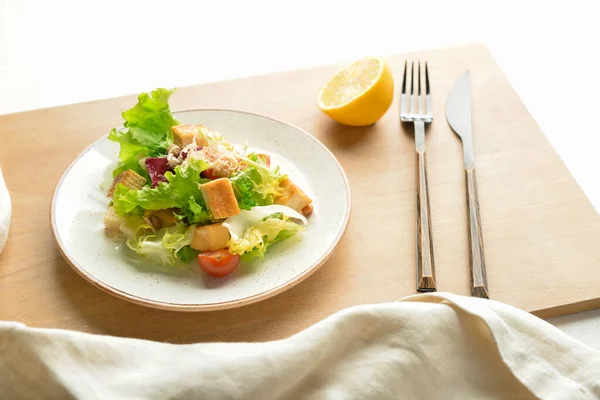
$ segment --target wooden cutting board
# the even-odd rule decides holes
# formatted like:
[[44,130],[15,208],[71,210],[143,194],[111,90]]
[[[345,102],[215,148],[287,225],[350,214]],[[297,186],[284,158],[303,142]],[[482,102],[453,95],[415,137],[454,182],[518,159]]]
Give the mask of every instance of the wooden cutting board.
[[[387,302],[415,293],[415,207],[414,146],[411,126],[400,127],[397,99],[383,119],[372,127],[354,128],[337,125],[316,108],[317,91],[340,66],[324,67],[182,88],[172,98],[173,110],[207,107],[240,109],[264,114],[290,122],[313,134],[337,156],[349,178],[353,199],[353,211],[349,229],[330,261],[309,279],[275,298],[238,309],[201,313],[177,313],[146,308],[117,299],[86,282],[66,264],[56,248],[48,220],[52,193],[64,169],[87,145],[121,123],[120,111],[135,104],[135,95],[0,117],[0,160],[13,202],[13,218],[8,243],[0,259],[0,320],[16,320],[33,326],[61,328],[173,342],[219,341],[260,341],[282,338],[299,331],[343,308],[357,304]],[[466,206],[461,144],[444,119],[444,101],[455,79],[467,68],[471,71],[473,94],[473,117],[479,191],[491,297],[545,317],[600,306],[600,218],[484,47],[477,45],[389,57],[390,66],[399,86],[405,58],[429,60],[435,118],[427,134],[428,167],[434,247],[439,290],[469,295]]]

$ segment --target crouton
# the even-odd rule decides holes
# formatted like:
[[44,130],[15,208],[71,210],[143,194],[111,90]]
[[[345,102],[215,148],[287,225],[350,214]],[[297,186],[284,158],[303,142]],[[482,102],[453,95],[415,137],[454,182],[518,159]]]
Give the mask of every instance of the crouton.
[[276,199],[276,203],[287,206],[299,212],[312,203],[312,199],[311,199],[296,185],[288,178],[286,178],[281,181],[280,186],[284,189],[284,193],[280,197]]
[[112,184],[107,193],[107,197],[112,197],[117,185],[117,184],[121,183],[128,188],[137,190],[143,188],[146,183],[146,179],[134,171],[130,169],[120,173],[120,174],[115,177]]
[[198,186],[206,203],[208,208],[216,219],[220,219],[239,214],[240,210],[230,181],[226,178],[220,178]]
[[172,126],[173,140],[175,144],[183,148],[193,142],[195,137],[195,142],[197,146],[208,146],[207,139],[202,131],[203,125],[190,125],[186,124],[182,125]]
[[164,209],[160,210],[145,210],[143,215],[150,220],[155,229],[159,229],[162,227],[170,227],[176,225],[178,221],[174,214],[174,209]]
[[112,237],[117,236],[120,232],[120,228],[122,221],[120,217],[114,211],[113,207],[109,207],[105,213],[103,219],[107,236]]
[[303,215],[306,217],[310,216],[313,212],[314,211],[314,207],[312,203],[302,208],[301,213]]
[[229,240],[230,236],[228,229],[222,226],[222,224],[215,224],[204,226],[196,226],[190,247],[201,252],[208,251],[213,251],[225,248]]

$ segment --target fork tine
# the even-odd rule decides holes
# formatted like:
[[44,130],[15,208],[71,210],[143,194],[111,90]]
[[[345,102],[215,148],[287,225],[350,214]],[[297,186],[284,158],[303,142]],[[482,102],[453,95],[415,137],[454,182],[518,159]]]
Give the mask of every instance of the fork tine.
[[410,100],[410,114],[414,114],[415,112],[415,105],[414,86],[414,61],[412,61],[411,64],[411,81]]
[[427,62],[425,62],[425,76],[426,96],[426,110],[425,112],[431,117],[433,113],[432,108],[432,103],[430,89],[428,66]]
[[403,77],[401,94],[400,109],[400,113],[401,115],[405,113],[406,107],[406,90],[407,70],[407,60],[405,60],[405,63]]
[[418,61],[418,71],[417,75],[418,79],[418,86],[417,107],[417,113],[421,114],[424,110],[423,111],[422,100],[421,79],[421,63],[422,62]]
[[407,60],[405,60],[405,64],[404,69],[402,87],[402,94],[406,94],[406,89],[407,71]]

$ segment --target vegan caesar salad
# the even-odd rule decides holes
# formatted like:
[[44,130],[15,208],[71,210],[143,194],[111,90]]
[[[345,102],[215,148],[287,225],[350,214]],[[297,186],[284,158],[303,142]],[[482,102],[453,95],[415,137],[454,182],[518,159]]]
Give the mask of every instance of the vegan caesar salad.
[[173,91],[161,88],[138,96],[138,104],[123,113],[124,127],[110,131],[109,139],[120,144],[119,158],[107,196],[111,199],[104,220],[106,234],[123,242],[140,256],[164,265],[192,262],[196,258],[203,271],[212,276],[223,277],[234,271],[240,262],[263,258],[270,245],[294,237],[308,222],[307,218],[313,211],[313,200],[276,166],[271,165],[271,156],[266,152],[249,150],[246,145],[229,143],[223,136],[202,125],[181,124],[171,113],[169,99]]

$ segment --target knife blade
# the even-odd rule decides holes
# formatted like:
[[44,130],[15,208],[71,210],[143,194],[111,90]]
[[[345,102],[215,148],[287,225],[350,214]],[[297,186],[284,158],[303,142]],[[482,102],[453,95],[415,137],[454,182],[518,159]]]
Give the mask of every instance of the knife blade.
[[461,139],[463,146],[463,153],[466,183],[467,197],[469,256],[469,265],[472,296],[485,298],[489,298],[489,293],[484,252],[483,236],[481,226],[480,212],[475,171],[475,158],[473,145],[471,111],[471,92],[469,71],[465,71],[455,83],[446,100],[446,119],[453,130]]
[[447,98],[446,105],[446,118],[449,124],[456,134],[461,138],[463,145],[464,164],[465,168],[475,168],[474,152],[472,142],[471,117],[470,80],[469,70],[467,71],[457,79]]

